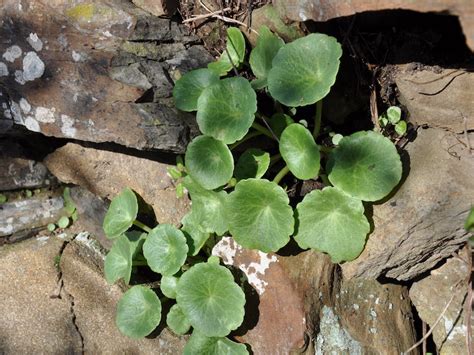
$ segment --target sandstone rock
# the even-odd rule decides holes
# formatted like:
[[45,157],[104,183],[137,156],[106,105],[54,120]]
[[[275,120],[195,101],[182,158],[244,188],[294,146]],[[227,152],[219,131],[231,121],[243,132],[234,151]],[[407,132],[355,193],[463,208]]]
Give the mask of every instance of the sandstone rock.
[[156,16],[164,16],[162,15],[170,16],[174,14],[178,6],[178,1],[176,0],[132,0],[135,5]]
[[57,176],[59,180],[68,183],[73,183],[81,186],[93,193],[104,198],[113,199],[124,187],[130,187],[135,191],[148,203],[153,206],[157,220],[161,223],[168,223],[179,224],[182,217],[187,213],[189,202],[187,198],[177,199],[173,182],[167,174],[167,169],[169,165],[124,154],[90,148],[85,148],[75,143],[69,143],[48,156],[44,162],[50,171]]
[[[0,127],[7,131],[12,123],[25,126],[28,130],[51,136],[97,142],[113,142],[130,147],[145,149],[157,149],[175,152],[183,152],[196,127],[193,115],[176,111],[170,101],[173,82],[182,73],[199,66],[204,66],[211,58],[201,45],[196,45],[198,39],[175,22],[149,15],[129,2],[117,0],[78,4],[63,0],[22,2],[7,0],[0,7],[4,19],[0,23],[0,36],[5,39],[0,45],[2,75],[0,79]],[[149,40],[160,52],[165,46],[167,56],[158,61],[131,53],[124,48],[124,43],[132,42],[138,47],[146,45]],[[152,80],[147,78],[147,68],[153,64],[163,75],[157,76]]]
[[50,223],[55,223],[62,216],[64,204],[62,197],[53,197],[49,198],[45,196],[31,198],[9,202],[2,204],[0,210],[0,237],[10,235],[21,231],[43,227]]
[[60,252],[64,241],[54,237],[40,237],[0,248],[0,259],[2,267],[0,274],[0,293],[2,297],[0,304],[0,334],[0,347],[2,354],[31,354],[38,353],[63,354],[67,353],[78,354],[82,352],[81,337],[74,325],[70,302],[64,298],[50,297],[57,292],[58,284],[58,272],[55,266],[55,259]]
[[459,249],[468,238],[468,233],[463,229],[464,222],[474,200],[474,171],[473,156],[468,153],[464,137],[439,129],[418,129],[418,135],[414,142],[407,145],[406,149],[409,156],[405,160],[404,172],[409,175],[399,188],[388,201],[373,206],[373,215],[374,231],[369,237],[365,248],[360,257],[354,261],[341,265],[347,278],[355,277],[376,278],[383,275],[398,280],[409,280],[427,271]]
[[394,0],[386,1],[364,0],[345,1],[324,0],[273,0],[275,6],[279,11],[282,17],[286,17],[293,21],[305,21],[309,20],[320,21],[326,21],[334,18],[353,15],[357,13],[368,11],[375,11],[395,9],[402,9],[423,12],[431,12],[448,13],[459,17],[469,47],[474,51],[474,5],[472,1],[466,0],[453,0],[441,1],[437,0],[425,1]]
[[456,133],[461,133],[465,130],[474,130],[474,108],[472,104],[472,93],[474,90],[474,73],[461,70],[450,69],[434,70],[434,68],[424,67],[423,70],[415,71],[410,70],[408,66],[400,66],[395,75],[395,81],[400,94],[399,99],[402,104],[405,105],[410,115],[410,121],[419,125],[426,125],[433,127],[446,129]]
[[452,301],[438,324],[434,327],[433,334],[433,339],[437,346],[440,354],[464,354],[468,353],[466,346],[467,327],[466,320],[466,315],[464,307],[466,300],[468,286],[467,281],[470,275],[469,265],[470,253],[464,249],[458,256],[448,259],[445,264],[438,268],[431,271],[430,275],[414,283],[410,290],[410,297],[421,319],[425,321],[432,329],[435,322],[442,313],[449,301]]

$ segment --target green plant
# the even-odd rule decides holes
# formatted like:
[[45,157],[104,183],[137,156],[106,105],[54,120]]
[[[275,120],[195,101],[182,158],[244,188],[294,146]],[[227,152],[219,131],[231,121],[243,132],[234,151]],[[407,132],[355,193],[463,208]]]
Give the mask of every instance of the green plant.
[[379,123],[382,128],[385,129],[392,127],[398,136],[402,136],[406,133],[407,129],[407,122],[401,119],[402,113],[400,108],[396,106],[390,106],[379,118]]
[[[137,221],[138,205],[134,192],[127,188],[113,200],[104,221],[104,230],[115,242],[105,261],[105,275],[110,283],[122,278],[128,284],[134,267],[147,264],[153,271],[162,274],[160,289],[165,299],[176,299],[167,316],[167,325],[179,335],[194,329],[184,353],[247,353],[245,346],[234,343],[224,337],[243,323],[245,295],[234,281],[232,274],[209,254],[217,239],[228,232],[242,247],[271,252],[281,249],[293,238],[302,249],[312,248],[329,254],[335,263],[355,259],[362,251],[370,229],[363,203],[381,200],[391,192],[401,180],[402,166],[396,147],[387,137],[373,131],[357,132],[345,137],[331,133],[333,144],[324,144],[328,130],[321,127],[322,101],[336,80],[342,50],[335,38],[322,34],[312,34],[286,44],[266,27],[262,26],[256,47],[251,51],[249,64],[255,78],[250,82],[238,74],[238,69],[245,66],[245,43],[242,33],[234,28],[229,28],[227,48],[217,62],[185,74],[177,81],[173,94],[177,108],[186,111],[197,111],[197,123],[203,135],[194,138],[187,148],[184,159],[178,158],[177,166],[169,169],[169,175],[177,181],[177,195],[182,196],[186,189],[192,201],[191,211],[183,218],[181,229],[163,224],[152,229]],[[117,321],[122,332],[131,336],[146,336],[160,321],[162,317],[144,320],[144,309],[159,304],[149,289],[134,285],[132,295],[118,307]],[[299,202],[288,197],[288,189],[307,179],[320,180],[327,187],[310,192]],[[314,106],[314,120],[301,120],[299,106]],[[133,226],[141,228],[144,233],[128,231]],[[265,96],[267,105],[258,104],[257,99]]]
[[71,225],[71,223],[76,221],[78,217],[78,213],[74,202],[71,197],[70,192],[70,187],[65,187],[63,191],[64,209],[65,214],[62,215],[55,224],[53,223],[48,224],[47,228],[49,232],[54,232],[57,227],[64,229]]

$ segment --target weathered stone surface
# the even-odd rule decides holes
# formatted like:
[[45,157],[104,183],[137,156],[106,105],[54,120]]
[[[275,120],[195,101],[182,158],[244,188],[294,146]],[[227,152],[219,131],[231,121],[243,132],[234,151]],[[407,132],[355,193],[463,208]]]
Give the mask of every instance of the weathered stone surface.
[[[399,280],[409,280],[429,270],[439,262],[448,257],[465,243],[469,234],[464,230],[463,225],[474,199],[474,170],[473,157],[465,146],[464,137],[439,129],[418,129],[418,137],[406,147],[410,160],[405,159],[404,173],[408,175],[401,186],[388,201],[373,206],[373,214],[374,232],[369,236],[366,247],[360,257],[354,261],[342,265],[345,277],[360,277],[375,278],[382,275]],[[470,140],[474,140],[471,133]]]
[[116,354],[120,353],[139,354],[181,354],[185,343],[185,337],[175,337],[168,329],[163,329],[157,337],[139,339],[131,339],[121,334],[115,324],[116,305],[123,293],[119,286],[106,284],[103,274],[103,261],[104,255],[93,239],[88,238],[87,233],[80,233],[64,250],[61,259],[60,267],[64,284],[64,291],[72,297],[74,303],[73,307],[75,322],[82,335],[84,352],[92,354],[103,353]]
[[421,319],[425,321],[431,328],[442,313],[448,303],[451,302],[449,306],[439,322],[433,330],[433,339],[437,346],[440,354],[464,354],[468,353],[466,346],[467,327],[466,320],[466,315],[464,306],[466,301],[468,283],[467,282],[470,276],[469,263],[471,256],[465,249],[458,254],[458,257],[449,258],[444,265],[430,272],[430,275],[421,280],[414,283],[410,290],[410,297]]
[[388,0],[382,1],[368,0],[339,1],[335,0],[274,0],[273,3],[282,16],[294,21],[305,21],[309,20],[320,21],[326,21],[334,18],[353,15],[360,12],[396,9],[402,9],[423,12],[431,12],[448,13],[459,17],[469,47],[474,51],[474,3],[469,0],[439,0],[421,1],[399,0]]
[[74,325],[68,299],[51,297],[56,291],[58,287],[58,271],[54,264],[55,258],[60,252],[63,242],[58,238],[40,237],[0,248],[0,260],[1,264],[0,281],[0,292],[2,299],[0,303],[0,352],[5,355],[46,353],[51,354],[81,354],[81,339]]
[[174,14],[178,6],[178,0],[132,0],[135,5],[156,16],[170,16]]
[[27,158],[19,145],[11,141],[4,141],[0,142],[0,191],[14,190],[18,189],[43,187],[49,185],[52,181],[52,176],[47,169],[42,163]]
[[130,187],[135,191],[148,203],[153,206],[157,220],[161,223],[168,223],[179,224],[181,219],[188,210],[189,202],[187,198],[177,199],[173,182],[167,174],[168,165],[145,159],[124,154],[84,147],[73,143],[69,143],[51,154],[43,161],[49,170],[64,182],[79,185],[99,196],[111,199],[117,195],[123,188]]
[[[0,92],[0,120],[2,129],[7,130],[12,123],[25,126],[28,130],[42,133],[48,136],[62,137],[95,142],[113,142],[135,148],[158,149],[175,152],[183,152],[195,128],[194,116],[175,110],[170,100],[173,81],[182,73],[199,66],[204,66],[211,58],[201,45],[196,45],[198,39],[175,22],[149,15],[129,2],[119,0],[84,3],[72,3],[64,0],[19,2],[15,0],[6,0],[0,6],[0,36],[4,39],[0,45],[1,62]],[[148,45],[150,40],[158,52],[164,50],[167,58],[148,58],[141,48]],[[154,80],[146,78],[148,68],[152,64],[163,75],[155,76]],[[134,54],[126,50],[127,41],[132,41],[139,52]]]
[[62,197],[56,197],[48,198],[44,196],[32,198],[9,202],[2,204],[0,210],[0,237],[9,235],[21,231],[45,226],[50,223],[54,223],[62,216],[64,204]]
[[395,81],[400,94],[399,99],[402,104],[405,105],[410,114],[410,120],[415,124],[446,129],[456,133],[461,133],[465,130],[474,130],[474,109],[472,92],[474,92],[474,73],[461,70],[449,69],[436,70],[425,66],[422,70],[414,71],[410,69],[410,66],[399,66],[395,76]]

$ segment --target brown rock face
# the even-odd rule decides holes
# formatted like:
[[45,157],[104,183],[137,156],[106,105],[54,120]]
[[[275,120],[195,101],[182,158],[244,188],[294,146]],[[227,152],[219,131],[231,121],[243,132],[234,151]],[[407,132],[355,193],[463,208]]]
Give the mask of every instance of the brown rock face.
[[77,3],[66,1],[26,1],[6,0],[0,6],[0,37],[4,39],[0,45],[0,123],[1,130],[8,130],[12,123],[25,126],[30,131],[40,132],[45,135],[97,142],[113,142],[130,147],[183,152],[196,127],[192,115],[181,113],[174,108],[171,96],[173,81],[182,73],[205,64],[211,59],[202,46],[196,45],[197,39],[176,23],[150,15],[136,7],[132,3],[118,0]]
[[396,9],[402,9],[423,12],[431,12],[448,13],[459,17],[469,47],[474,51],[474,3],[469,0],[433,0],[425,1],[391,0],[387,1],[367,0],[339,1],[334,0],[273,0],[275,6],[279,11],[281,16],[289,19],[293,21],[305,21],[309,20],[320,21],[326,21],[334,18],[353,15],[360,12]]
[[46,157],[45,163],[49,170],[64,182],[79,185],[99,196],[111,199],[119,193],[124,187],[130,187],[135,191],[148,203],[153,206],[157,220],[161,223],[179,224],[181,219],[187,211],[189,202],[185,197],[177,200],[173,182],[167,174],[168,165],[133,156],[90,148],[85,148],[77,144],[69,143]]

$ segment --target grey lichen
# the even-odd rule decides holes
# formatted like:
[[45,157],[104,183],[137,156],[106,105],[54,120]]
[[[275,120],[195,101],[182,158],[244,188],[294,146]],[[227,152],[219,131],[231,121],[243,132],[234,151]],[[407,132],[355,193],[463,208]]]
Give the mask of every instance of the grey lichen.
[[30,51],[26,55],[23,60],[23,77],[25,81],[32,81],[42,76],[45,70],[45,65],[35,52]]

